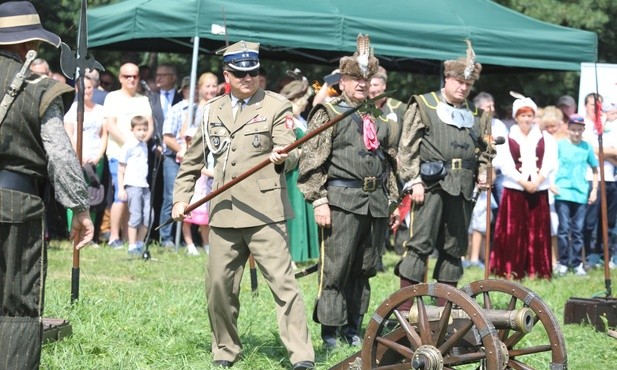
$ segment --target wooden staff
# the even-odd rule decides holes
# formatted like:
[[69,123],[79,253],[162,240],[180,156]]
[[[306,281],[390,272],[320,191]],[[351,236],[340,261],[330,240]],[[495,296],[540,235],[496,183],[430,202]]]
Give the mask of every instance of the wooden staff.
[[[393,91],[390,91],[382,94],[372,99],[368,99],[362,102],[357,106],[353,108],[325,123],[323,125],[308,133],[303,137],[297,140],[283,148],[282,153],[288,153],[337,123],[346,118],[377,100],[387,96],[391,95]],[[185,209],[184,214],[187,214],[227,190],[264,168],[272,163],[269,157],[222,186],[213,191],[201,199],[190,205]],[[173,222],[173,218],[170,218],[156,228],[157,230]]]
[[609,266],[610,257],[609,254],[608,227],[607,202],[606,188],[604,166],[603,133],[603,128],[601,118],[602,105],[598,98],[597,92],[594,97],[595,111],[596,115],[594,124],[598,135],[598,155],[600,175],[600,191],[601,213],[602,240],[603,244],[604,268],[606,294],[606,298],[612,296],[611,280]]
[[[60,62],[62,71],[67,77],[72,79],[77,77],[77,127],[76,152],[79,163],[82,164],[82,144],[83,132],[84,110],[84,81],[83,76],[87,69],[94,69],[105,70],[94,58],[88,56],[87,47],[87,0],[82,0],[80,13],[78,33],[77,48],[76,53],[72,52],[67,44],[61,42],[61,53]],[[71,302],[73,303],[79,298],[79,291],[80,259],[79,250],[75,247],[77,244],[77,239],[74,243],[71,289]]]
[[492,150],[493,141],[492,136],[492,124],[493,112],[490,110],[488,124],[486,130],[488,137],[487,151],[489,152],[489,159],[486,169],[486,181],[487,185],[486,192],[486,225],[485,236],[484,271],[484,279],[488,279],[490,271],[490,252],[491,230],[491,210],[492,180],[492,158],[490,158],[490,154]]

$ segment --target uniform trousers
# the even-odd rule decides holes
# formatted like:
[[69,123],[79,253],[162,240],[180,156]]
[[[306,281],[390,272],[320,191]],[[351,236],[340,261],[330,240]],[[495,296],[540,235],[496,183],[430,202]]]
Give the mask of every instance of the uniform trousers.
[[[379,245],[383,242],[388,224],[388,218],[376,218],[370,215],[362,215],[348,212],[331,205],[331,228],[323,230],[323,248],[320,261],[320,284],[314,318],[323,325],[330,326],[360,325],[353,320],[367,312],[370,298],[370,291],[369,278],[376,275],[380,249]],[[358,332],[350,334],[358,335]],[[353,329],[357,331],[359,327]]]
[[314,351],[307,326],[305,305],[293,273],[288,245],[285,221],[256,227],[236,228],[225,228],[211,227],[209,239],[211,247],[207,268],[206,288],[208,312],[212,331],[212,351],[214,360],[225,360],[235,362],[239,358],[242,348],[237,325],[240,304],[239,300],[240,284],[249,254],[253,255],[257,266],[263,275],[274,297],[277,319],[281,341],[288,350],[291,363],[303,361],[314,361]]
[[0,369],[39,369],[43,328],[41,318],[43,311],[43,292],[47,260],[46,250],[44,246],[44,211],[42,199],[30,194],[0,189],[0,251]]
[[426,191],[423,204],[413,204],[410,216],[410,239],[405,242],[407,249],[405,254],[395,271],[399,276],[415,282],[423,282],[429,256],[437,249],[438,257],[433,274],[433,278],[440,282],[457,283],[462,277],[463,271],[461,257],[466,254],[468,246],[468,229],[474,204],[460,195],[456,196],[451,195],[439,188],[434,188]]

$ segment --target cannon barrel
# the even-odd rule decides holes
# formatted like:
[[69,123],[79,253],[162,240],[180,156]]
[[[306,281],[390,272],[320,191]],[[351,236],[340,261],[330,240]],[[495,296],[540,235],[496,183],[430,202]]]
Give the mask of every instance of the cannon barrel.
[[[529,333],[533,327],[534,323],[533,316],[533,311],[527,307],[511,310],[485,309],[483,312],[488,320],[493,324],[496,329],[511,329],[525,333]],[[426,311],[429,321],[437,321],[441,318],[444,308],[436,306],[426,306]],[[456,308],[451,311],[450,319],[469,319],[468,314],[461,309]],[[414,324],[418,323],[418,312],[415,304],[409,312],[408,319],[410,323]]]

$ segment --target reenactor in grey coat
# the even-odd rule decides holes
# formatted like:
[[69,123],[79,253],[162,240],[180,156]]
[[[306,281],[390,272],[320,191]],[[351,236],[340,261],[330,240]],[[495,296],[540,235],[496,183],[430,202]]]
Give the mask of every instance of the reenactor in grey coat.
[[486,178],[486,166],[490,160],[485,134],[490,121],[490,114],[479,109],[467,98],[475,81],[480,77],[481,65],[475,62],[475,56],[469,42],[468,57],[446,61],[444,65],[445,85],[441,90],[413,96],[404,118],[398,156],[400,167],[399,175],[406,188],[412,189],[412,208],[410,218],[410,239],[404,243],[408,250],[394,270],[400,278],[402,287],[424,281],[429,257],[436,248],[438,257],[433,276],[437,281],[456,286],[463,273],[461,258],[466,253],[468,242],[468,229],[474,204],[471,199],[475,186],[484,187]]
[[[324,131],[304,145],[300,159],[298,186],[304,194],[306,200],[313,205],[316,222],[321,229],[320,233],[319,290],[313,317],[315,321],[321,324],[321,334],[325,347],[330,349],[336,346],[338,338],[356,347],[361,344],[361,324],[368,307],[370,296],[369,279],[376,275],[379,253],[389,222],[388,201],[397,198],[395,179],[392,172],[393,160],[396,154],[396,135],[392,129],[394,124],[381,115],[374,116],[374,112],[356,112]],[[377,71],[378,61],[372,54],[367,36],[358,36],[358,52],[351,57],[343,57],[340,62],[342,96],[334,100],[314,107],[309,117],[308,130],[312,131],[329,121],[356,106],[367,97],[370,78]]]

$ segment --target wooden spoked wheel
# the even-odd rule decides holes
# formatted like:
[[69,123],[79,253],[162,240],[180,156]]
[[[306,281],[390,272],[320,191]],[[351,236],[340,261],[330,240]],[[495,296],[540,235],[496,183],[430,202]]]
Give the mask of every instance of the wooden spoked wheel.
[[532,291],[521,285],[511,281],[492,279],[487,279],[471,283],[461,288],[461,290],[476,300],[484,310],[492,309],[513,311],[522,307],[527,307],[533,311],[529,323],[532,328],[529,332],[502,329],[498,330],[499,340],[507,347],[508,355],[507,369],[567,369],[567,359],[564,336],[558,323],[550,308]]
[[[404,288],[394,293],[379,306],[368,323],[361,353],[361,369],[423,369],[427,370],[448,369],[455,369],[462,365],[475,364],[489,370],[503,369],[507,361],[505,349],[498,339],[495,327],[486,318],[480,305],[468,295],[453,287],[439,283],[419,284]],[[408,314],[399,308],[407,301],[412,301],[412,311],[416,311],[416,319],[410,320]],[[431,313],[438,312],[438,317]]]

